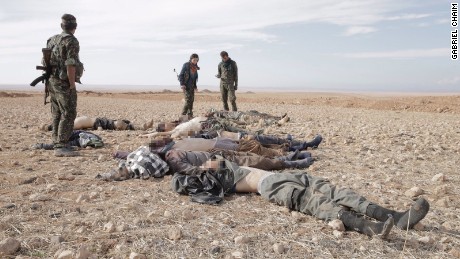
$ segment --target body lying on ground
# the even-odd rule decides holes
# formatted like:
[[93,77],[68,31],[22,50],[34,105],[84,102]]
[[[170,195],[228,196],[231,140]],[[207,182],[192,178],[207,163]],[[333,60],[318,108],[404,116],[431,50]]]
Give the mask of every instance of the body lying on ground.
[[[425,217],[429,210],[429,203],[423,198],[417,199],[410,209],[404,212],[400,212],[382,207],[375,203],[369,201],[364,197],[347,188],[338,188],[325,179],[311,175],[306,172],[297,172],[275,173],[249,167],[241,167],[229,161],[210,161],[204,167],[188,169],[188,171],[176,172],[172,179],[172,187],[175,192],[191,196],[191,200],[200,203],[213,204],[221,202],[226,195],[236,192],[248,193],[249,192],[258,193],[265,199],[269,201],[326,221],[340,219],[343,223],[347,230],[353,230],[371,236],[377,236],[383,238],[387,238],[394,224],[401,229],[411,229],[421,220]],[[359,215],[365,215],[376,220],[376,222],[365,219]]]
[[[309,152],[292,152],[287,155],[273,158],[269,158],[248,152],[239,152],[235,151],[214,149],[209,152],[201,151],[188,151],[172,149],[165,152],[155,153],[158,157],[166,162],[170,168],[169,172],[187,171],[196,167],[200,167],[207,161],[213,158],[217,157],[231,161],[241,166],[247,166],[267,170],[281,170],[289,168],[306,168],[312,164],[314,160]],[[123,164],[127,158],[128,159],[127,163],[131,165],[136,164],[138,161],[129,161],[128,156],[132,153],[138,153],[143,156],[150,156],[144,147],[141,148],[131,153],[124,151],[118,151],[113,154],[115,158],[121,159]],[[133,171],[129,172],[129,168],[123,172],[113,171],[109,174],[105,175],[105,180],[123,180],[135,177],[136,174]],[[143,177],[148,178],[159,174],[150,174]]]
[[[281,125],[289,121],[289,118],[286,114],[278,117],[255,111],[244,112],[238,111],[231,112],[229,111],[216,111],[212,109],[203,116],[196,117],[188,121],[184,122],[176,121],[168,123],[160,123],[155,132],[140,136],[146,137],[169,136],[172,138],[176,138],[192,136],[200,134],[205,134],[216,137],[221,131],[248,134],[260,133],[266,127],[272,125]],[[257,124],[258,129],[254,133],[246,129],[246,125]]]
[[[150,121],[140,126],[135,125],[128,120],[116,120],[108,119],[104,117],[91,118],[86,116],[81,116],[74,119],[74,130],[78,130],[91,129],[95,130],[99,129],[108,130],[146,130],[153,127],[153,120]],[[52,131],[52,125],[45,124],[40,127],[41,130],[48,131]]]

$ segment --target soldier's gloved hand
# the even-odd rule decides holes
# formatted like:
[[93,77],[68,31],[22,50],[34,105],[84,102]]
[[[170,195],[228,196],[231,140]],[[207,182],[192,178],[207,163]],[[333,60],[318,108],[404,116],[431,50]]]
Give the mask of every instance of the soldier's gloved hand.
[[221,78],[221,75],[220,74],[216,74],[215,77],[217,78]]
[[238,88],[238,84],[236,82],[234,85],[234,90],[237,90]]

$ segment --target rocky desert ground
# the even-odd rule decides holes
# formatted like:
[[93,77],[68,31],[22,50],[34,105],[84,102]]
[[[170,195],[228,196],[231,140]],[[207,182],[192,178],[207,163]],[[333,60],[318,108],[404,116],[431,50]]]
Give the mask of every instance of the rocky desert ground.
[[[352,188],[373,201],[393,209],[406,210],[417,195],[429,199],[431,209],[427,216],[414,230],[406,231],[394,228],[388,241],[373,238],[354,232],[337,232],[320,220],[269,203],[256,194],[238,194],[230,196],[218,207],[192,203],[187,196],[179,196],[170,189],[171,176],[152,180],[130,180],[119,182],[106,182],[95,179],[96,175],[116,167],[117,161],[111,158],[112,150],[133,150],[149,140],[137,137],[143,131],[95,131],[105,142],[105,147],[98,149],[81,149],[81,157],[63,158],[54,157],[52,151],[34,150],[31,146],[36,143],[50,143],[51,133],[40,131],[38,126],[51,121],[50,105],[44,106],[42,96],[36,93],[2,91],[0,97],[0,258],[460,258],[460,175],[460,96],[335,94],[327,93],[238,93],[239,110],[255,110],[276,115],[287,113],[292,121],[280,127],[273,126],[266,129],[266,133],[284,136],[288,133],[299,139],[310,139],[319,132],[324,138],[323,143],[311,153],[318,159],[306,172],[327,178],[337,185]],[[128,119],[139,125],[151,119],[156,123],[177,119],[182,107],[182,94],[168,91],[135,93],[103,93],[80,91],[78,98],[78,115],[116,119]],[[195,114],[199,114],[212,107],[220,108],[219,94],[204,90],[196,95]]]

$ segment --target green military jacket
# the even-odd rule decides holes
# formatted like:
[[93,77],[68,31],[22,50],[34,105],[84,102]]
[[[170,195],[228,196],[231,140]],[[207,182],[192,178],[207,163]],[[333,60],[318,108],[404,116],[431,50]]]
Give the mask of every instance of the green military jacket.
[[235,61],[229,58],[227,62],[223,61],[219,63],[218,68],[218,73],[217,77],[226,82],[235,82],[236,86],[238,83],[238,70],[237,65]]

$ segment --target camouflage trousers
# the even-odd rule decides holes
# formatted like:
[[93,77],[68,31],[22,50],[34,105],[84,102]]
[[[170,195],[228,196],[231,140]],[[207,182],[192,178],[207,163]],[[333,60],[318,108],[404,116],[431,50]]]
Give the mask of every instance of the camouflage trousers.
[[261,145],[258,141],[254,140],[241,139],[239,142],[238,149],[239,152],[249,152],[262,156],[269,158],[273,158],[277,157],[282,156],[286,153],[285,152],[286,147],[282,145],[272,145],[269,147],[265,147]]
[[228,81],[221,80],[220,87],[221,96],[224,108],[224,110],[229,111],[228,100],[229,98],[232,106],[232,111],[237,111],[236,100],[236,98],[234,86],[234,81],[226,82]]
[[189,87],[187,86],[184,91],[184,95],[185,103],[182,111],[182,115],[186,115],[193,116],[193,107],[195,90],[193,87]]
[[50,90],[50,99],[52,118],[53,122],[52,123],[53,132],[52,130],[52,136],[55,147],[61,147],[67,143],[73,131],[74,123],[77,113],[76,109],[77,105],[77,96],[76,89],[68,89],[68,91],[58,91]]
[[352,190],[347,188],[338,188],[325,179],[302,173],[298,173],[292,174],[288,172],[287,173],[273,174],[261,180],[259,192],[262,197],[272,202],[306,214],[315,216],[317,218],[328,221],[338,218],[338,212],[343,209],[342,206],[347,207],[358,213],[365,214],[367,207],[370,203],[363,197],[359,195]]

